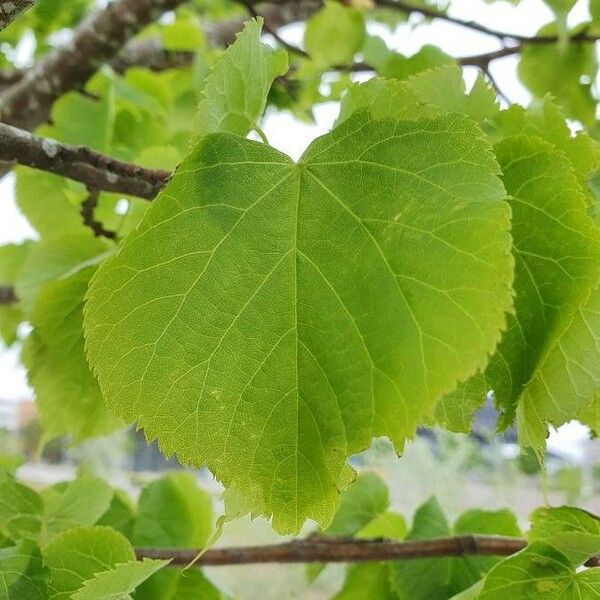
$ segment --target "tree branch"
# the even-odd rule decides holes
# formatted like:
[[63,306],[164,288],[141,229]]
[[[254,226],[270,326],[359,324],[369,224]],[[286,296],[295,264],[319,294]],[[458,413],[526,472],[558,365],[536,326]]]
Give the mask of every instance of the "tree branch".
[[[193,561],[196,566],[217,566],[259,563],[365,562],[373,561],[405,560],[436,557],[479,555],[509,556],[525,548],[527,544],[525,539],[497,536],[464,535],[456,537],[398,542],[384,539],[366,540],[347,538],[329,538],[322,536],[312,536],[306,539],[273,545],[209,549],[196,560],[199,550],[183,549],[136,548],[137,558],[171,559],[171,565],[188,565]],[[598,557],[593,557],[586,565],[593,566]]]
[[[114,70],[121,73],[127,69],[134,66],[144,67],[156,71],[188,66],[192,64],[195,54],[188,51],[174,51],[166,50],[158,37],[135,38],[126,43],[123,48],[109,63]],[[261,10],[261,14],[273,29],[281,27],[307,18],[321,6],[321,0],[301,0],[277,4],[261,4],[256,8]],[[216,46],[228,45],[235,39],[235,35],[243,28],[244,19],[240,17],[229,19],[210,24],[205,27],[205,33],[209,44]],[[20,82],[28,71],[15,68],[0,70],[0,93],[8,88]],[[87,80],[82,79],[70,89],[81,89]]]
[[[322,0],[284,0],[277,2],[251,2],[255,7],[269,27],[275,30],[292,23],[305,20],[323,5]],[[239,17],[214,23],[206,27],[205,32],[209,45],[216,46],[228,45],[234,42],[236,34],[243,29],[244,22],[248,19],[244,14]]]
[[23,12],[32,6],[33,6],[35,0],[0,0],[0,31],[4,29],[16,18]]
[[[275,28],[271,26],[270,21],[269,21],[263,17],[263,23],[264,21],[263,29],[272,36],[277,43],[291,53],[307,58],[309,57],[309,54],[302,49],[289,43],[280,36]],[[238,0],[247,10],[249,15],[254,18],[262,16],[250,1],[246,0]]]
[[[427,18],[443,20],[452,24],[495,37],[503,41],[510,40],[515,40],[519,42],[532,44],[541,43],[541,44],[555,42],[559,39],[557,35],[539,36],[529,36],[503,31],[492,29],[474,21],[461,19],[425,6],[415,6],[409,2],[398,0],[373,0],[376,6],[400,11],[406,14],[419,14]],[[586,41],[597,41],[599,36],[591,36],[584,30],[571,38],[571,40]]]
[[0,286],[0,305],[10,305],[16,303],[18,300],[16,296],[13,288],[9,286]]
[[52,103],[65,92],[82,86],[96,70],[101,63],[114,57],[120,50],[126,41],[164,12],[173,9],[185,0],[116,0],[101,10],[92,14],[77,27],[70,43],[45,55],[30,69],[24,75],[20,81],[6,90],[0,96],[0,121],[31,130],[47,120]]
[[68,145],[46,138],[39,137],[24,130],[0,123],[0,161],[32,167],[67,177],[85,184],[89,189],[110,191],[152,200],[171,175],[168,171],[147,169],[137,165],[122,162],[108,156],[100,154],[86,147]]
[[504,47],[497,50],[475,55],[461,57],[456,60],[463,66],[475,66],[484,69],[488,69],[489,63],[497,59],[517,54],[522,51],[523,45],[521,44],[512,46]]

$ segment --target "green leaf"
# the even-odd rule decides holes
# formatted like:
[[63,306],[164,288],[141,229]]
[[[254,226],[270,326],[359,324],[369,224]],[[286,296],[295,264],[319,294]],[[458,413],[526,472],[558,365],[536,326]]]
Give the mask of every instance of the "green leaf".
[[70,597],[74,600],[121,600],[136,589],[140,584],[169,563],[169,561],[161,560],[144,559],[143,561],[134,561],[118,564],[112,569],[95,574],[93,578],[88,580]]
[[600,350],[598,343],[600,336],[600,288],[595,288],[588,300],[578,310],[556,338],[553,346],[546,353],[523,396],[517,412],[517,421],[522,445],[529,445],[540,452],[546,436],[546,423],[551,423],[556,427],[571,420],[592,403],[600,386]]
[[[336,527],[339,531],[339,535],[352,536],[363,539],[375,538],[398,539],[404,538],[407,532],[403,516],[386,510],[389,502],[387,488],[375,473],[363,474],[342,494],[340,505],[328,534]],[[347,569],[345,582],[339,593],[334,596],[334,600],[346,600],[366,598],[380,600],[398,598],[391,588],[389,563],[368,563],[351,565]],[[310,564],[308,572],[311,579],[320,573],[320,569],[312,569]],[[362,527],[356,528],[363,523]]]
[[138,513],[133,532],[133,543],[138,546],[162,547],[202,548],[208,540],[213,529],[213,519],[212,502],[210,496],[199,487],[194,476],[190,473],[179,472],[166,475],[146,485],[141,492],[138,504]]
[[531,516],[531,528],[528,535],[530,542],[544,542],[559,551],[572,561],[577,566],[582,564],[590,557],[600,553],[600,518],[581,509],[565,506],[560,507],[545,507],[537,509]]
[[37,296],[44,284],[70,275],[96,264],[105,258],[114,246],[106,240],[94,237],[91,231],[82,229],[78,231],[72,231],[44,238],[37,243],[33,243],[20,271],[15,286],[17,295],[26,314],[32,311],[36,302]]
[[[536,97],[543,98],[548,92],[554,96],[569,117],[591,126],[595,121],[596,101],[592,94],[592,84],[596,77],[598,66],[594,44],[572,44],[565,45],[557,44],[548,44],[528,45],[522,49],[518,72],[520,79]],[[539,30],[538,35],[551,35],[556,33],[556,29],[550,25]]]
[[119,253],[104,263],[92,280],[86,306],[87,352],[109,407],[130,422],[136,420],[150,440],[158,436],[163,453],[176,452],[181,461],[208,465],[224,485],[246,502],[246,511],[273,516],[277,531],[297,531],[308,517],[327,527],[336,510],[338,492],[351,478],[345,457],[368,447],[373,436],[388,435],[399,449],[440,397],[486,362],[488,353],[494,348],[511,302],[512,263],[505,196],[490,149],[473,121],[457,115],[413,122],[374,119],[360,112],[311,145],[299,164],[267,146],[226,134],[205,136],[149,210],[140,228],[125,241]]
[[389,502],[388,489],[379,476],[374,473],[364,473],[359,475],[353,484],[347,488],[341,496],[339,507],[329,527],[325,530],[326,534],[352,537],[365,527],[388,508]]
[[398,540],[403,539],[407,533],[406,523],[402,515],[389,511],[385,511],[378,515],[371,521],[357,532],[356,537],[364,539],[381,538],[397,539]]
[[356,8],[345,6],[341,3],[334,0],[325,0],[324,6],[307,20],[304,38],[304,47],[317,66],[323,68],[335,65],[347,64],[352,61],[354,55],[362,47],[365,35],[365,24],[362,12]]
[[0,549],[0,599],[5,600],[43,600],[48,597],[47,588],[47,572],[43,565],[41,552],[35,543],[30,540],[21,540],[15,545]]
[[27,241],[21,244],[11,244],[0,246],[0,285],[14,285],[31,248],[31,242]]
[[0,470],[4,470],[14,476],[17,469],[25,463],[25,457],[21,454],[4,453],[0,453]]
[[43,125],[37,132],[42,136],[58,140],[67,144],[88,146],[100,152],[107,153],[111,149],[112,136],[115,115],[114,96],[111,83],[104,77],[104,89],[98,99],[83,95],[77,92],[70,92],[62,96],[53,104],[51,118],[52,125]]
[[103,480],[88,474],[84,474],[71,481],[61,493],[49,496],[45,496],[43,522],[41,534],[41,539],[46,542],[65,530],[80,526],[90,526],[96,524],[99,519],[109,508],[113,492],[111,488]]
[[[138,505],[138,516],[135,522],[132,537],[133,543],[138,546],[163,547],[203,548],[209,541],[213,528],[213,516],[211,497],[199,487],[193,474],[180,472],[167,475],[146,485],[141,492]],[[137,595],[144,600],[178,600],[186,594],[198,593],[198,597],[205,597],[200,594],[207,593],[207,598],[211,597],[212,584],[203,577],[187,577],[191,570],[186,571],[167,569],[157,573],[141,585]],[[215,589],[216,598],[220,597]]]
[[[414,600],[425,600],[433,598],[441,600],[450,596],[450,572],[451,558],[437,558],[406,561],[391,562],[390,571],[392,587],[400,598]],[[445,516],[437,500],[432,497],[428,501],[418,508],[415,514],[411,531],[406,538],[407,540],[430,539],[450,536],[450,528]]]
[[197,568],[184,570],[180,569],[168,568],[160,571],[140,585],[134,596],[135,600],[223,600],[225,597],[205,575]]
[[[83,226],[78,207],[86,196],[86,191],[83,185],[50,173],[19,166],[15,171],[16,176],[15,191],[16,199],[21,212],[42,237],[55,237],[60,233],[65,232],[82,231]],[[92,237],[89,231],[87,236]]]
[[37,405],[46,440],[63,435],[71,435],[76,442],[92,437],[103,435],[123,426],[120,421],[107,413],[100,389],[89,369],[84,352],[83,323],[83,300],[93,269],[84,269],[68,277],[45,284],[38,295],[30,320],[34,328],[26,342],[22,358],[28,370],[28,379],[35,391]]
[[[30,242],[25,242],[19,245],[15,244],[5,245],[0,247],[0,285],[5,286],[14,286],[18,278],[22,266],[26,259],[31,247]],[[21,310],[19,306],[0,306],[0,339],[8,346],[12,345],[17,339],[17,327],[24,319]]]
[[262,19],[255,19],[246,23],[243,32],[238,35],[235,43],[228,47],[207,79],[202,92],[203,96],[198,109],[198,124],[200,133],[204,134],[219,131],[226,131],[244,136],[251,130],[257,127],[266,105],[267,96],[274,79],[288,71],[287,56],[285,51],[274,52],[271,48],[260,41]]
[[[329,535],[352,537],[361,532],[371,524],[386,511],[389,505],[389,496],[387,487],[380,477],[374,473],[363,473],[358,475],[355,481],[341,494],[339,507],[330,525],[323,533]],[[325,565],[318,563],[308,565],[307,572],[310,579],[314,579],[321,572]]]
[[49,586],[51,600],[66,600],[71,598],[73,593],[80,589],[84,583],[98,573],[112,569],[119,563],[125,563],[135,560],[133,549],[127,539],[117,532],[107,527],[96,526],[85,528],[76,528],[63,532],[46,545],[43,550],[44,563],[50,570],[50,581]]
[[482,590],[476,599],[479,600],[536,600],[596,600],[600,593],[600,569],[591,569],[577,574],[573,566],[565,556],[547,544],[540,542],[536,542],[520,552],[505,559],[499,563],[488,573]]
[[600,273],[600,239],[596,227],[588,214],[586,199],[564,154],[539,138],[511,137],[498,144],[496,153],[501,166],[512,209],[512,230],[516,263],[515,282],[515,314],[509,316],[508,326],[484,374],[465,384],[469,388],[453,393],[454,397],[468,392],[468,406],[482,402],[488,390],[493,389],[496,403],[505,410],[504,424],[510,423],[518,409],[520,442],[525,446],[531,445],[539,454],[543,448],[548,422],[557,426],[572,418],[590,403],[600,380],[595,334],[598,329],[595,302],[596,293],[588,300]]
[[403,81],[390,80],[376,77],[363,84],[355,84],[350,87],[343,100],[338,124],[358,110],[368,108],[376,118],[390,117],[413,120],[424,117],[432,118],[446,112],[453,112],[465,114],[479,123],[483,123],[499,114],[498,107],[493,89],[479,76],[469,94],[465,94],[465,86],[461,69],[455,66],[448,66],[431,70]]
[[478,373],[457,387],[454,391],[440,399],[435,408],[434,415],[434,419],[437,424],[450,431],[467,433],[471,431],[472,426],[476,411],[480,408],[485,400],[488,390],[486,380],[483,374]]
[[592,22],[596,27],[600,22],[600,0],[589,0],[589,10],[592,18]]
[[178,17],[175,22],[168,25],[163,28],[161,34],[163,46],[166,50],[176,51],[195,51],[206,45],[206,39],[198,18],[192,14]]
[[579,413],[578,420],[589,427],[592,431],[593,435],[596,437],[600,436],[600,395],[598,391],[595,392],[594,398],[590,404]]
[[419,73],[447,65],[456,65],[456,60],[436,46],[426,44],[417,52],[411,56],[407,57],[401,54],[393,53],[377,68],[377,73],[386,78],[403,80]]
[[389,578],[389,565],[385,563],[367,563],[352,566],[348,568],[347,575],[342,588],[336,595],[334,595],[332,600],[361,600],[365,599],[374,600],[398,600],[397,594],[392,590]]
[[[212,582],[205,577],[201,570],[197,569],[190,569],[180,573],[177,582],[177,586],[172,597],[166,598],[160,598],[160,600],[197,600],[201,598],[203,600],[224,600],[225,596],[216,588]],[[144,597],[143,600],[151,600]]]
[[[465,512],[456,521],[453,528],[453,534],[458,535],[477,534],[482,535],[499,535],[513,537],[522,537],[515,515],[507,509],[492,511],[474,509]],[[501,559],[493,556],[466,556],[461,558],[451,560],[451,590],[452,594],[471,587],[481,577],[489,571]]]
[[517,105],[512,105],[506,110],[497,113],[493,118],[494,136],[498,136],[498,141],[503,138],[518,135],[537,136],[552,144],[567,155],[583,190],[589,193],[588,182],[591,172],[598,168],[600,161],[600,155],[597,142],[591,138],[589,134],[584,131],[580,131],[573,135],[562,112],[552,97],[548,95],[541,102],[535,103],[526,109]]
[[452,596],[451,600],[476,600],[479,596],[479,594],[483,588],[485,581],[481,580],[476,583],[467,589],[454,596]]
[[109,507],[106,511],[98,520],[96,524],[112,527],[121,533],[127,538],[131,540],[136,516],[135,509],[127,495],[122,490],[114,490],[113,496]]
[[43,510],[43,501],[39,494],[32,489],[17,482],[14,477],[4,470],[0,468],[0,532],[9,538],[18,540],[22,538],[37,539],[41,528],[41,518]]

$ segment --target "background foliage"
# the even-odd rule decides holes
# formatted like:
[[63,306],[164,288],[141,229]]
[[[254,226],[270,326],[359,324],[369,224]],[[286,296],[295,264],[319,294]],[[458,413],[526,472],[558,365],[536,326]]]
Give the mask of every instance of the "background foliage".
[[[100,7],[89,1],[38,0],[0,31],[0,158],[14,168],[17,206],[38,234],[33,241],[0,247],[0,334],[6,345],[18,344],[35,394],[45,442],[65,435],[74,444],[135,424],[167,454],[190,466],[207,467],[225,488],[223,516],[215,522],[211,501],[190,473],[172,473],[145,486],[136,504],[90,473],[37,491],[16,480],[10,463],[0,469],[0,594],[7,598],[145,598],[226,597],[199,569],[185,570],[135,552],[134,547],[198,549],[214,543],[224,522],[246,515],[267,517],[279,533],[297,535],[312,520],[318,536],[412,541],[475,535],[522,536],[510,511],[469,510],[450,523],[434,497],[418,509],[411,526],[391,508],[387,488],[375,473],[356,473],[348,459],[368,448],[374,438],[386,436],[399,454],[421,425],[469,433],[476,411],[491,397],[500,413],[500,432],[516,424],[519,445],[536,466],[544,463],[548,430],[577,418],[595,433],[600,429],[600,234],[598,228],[599,161],[596,86],[600,4],[589,1],[589,21],[569,28],[572,1],[546,1],[555,17],[530,38],[456,18],[449,3],[392,0],[258,3],[229,1],[119,0]],[[349,566],[338,598],[600,598],[600,571],[592,559],[600,550],[598,518],[574,507],[542,508],[532,515],[525,548],[509,556],[451,556]],[[455,58],[430,44],[407,56],[390,48],[372,25],[392,28],[415,18],[425,24],[438,18],[502,41],[499,50]],[[271,146],[260,126],[265,112],[286,111],[308,121],[319,103],[340,101],[340,114],[331,132],[313,141],[297,162]],[[489,72],[492,61],[518,54],[518,75],[535,100],[527,107],[508,103]],[[289,44],[277,32],[281,26],[305,20],[302,48]],[[34,66],[23,69],[16,57],[27,41]],[[477,66],[478,77],[466,87],[462,67]],[[318,577],[325,565],[308,566],[307,579]]]

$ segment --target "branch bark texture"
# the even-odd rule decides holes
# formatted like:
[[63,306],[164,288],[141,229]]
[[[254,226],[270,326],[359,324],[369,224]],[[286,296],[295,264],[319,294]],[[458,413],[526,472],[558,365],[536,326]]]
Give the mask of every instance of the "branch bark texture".
[[80,87],[96,71],[100,64],[113,58],[121,49],[125,42],[166,11],[174,9],[185,0],[117,0],[101,10],[90,15],[75,31],[70,43],[47,54],[38,61],[35,66],[27,71],[19,82],[7,89],[0,98],[0,121],[31,130],[47,120],[53,102],[66,91]]
[[0,305],[8,305],[16,303],[18,300],[16,296],[13,288],[9,286],[0,286]]
[[[193,561],[196,566],[218,566],[263,563],[359,562],[403,560],[437,557],[477,555],[509,556],[525,548],[527,544],[526,539],[496,536],[465,535],[456,537],[398,542],[380,539],[366,540],[313,536],[303,540],[296,540],[286,543],[270,545],[227,548],[215,548],[208,550],[196,560],[199,550],[189,549],[162,549],[138,548],[135,555],[139,558],[171,559],[171,565],[188,565]],[[596,566],[597,556],[589,560],[586,566]]]
[[33,5],[35,0],[0,0],[0,31],[7,27],[10,23],[22,13]]
[[51,139],[39,137],[24,130],[0,123],[0,161],[24,165],[67,177],[85,184],[89,189],[110,191],[152,200],[171,175],[168,171],[148,169],[132,164],[122,162],[108,156],[100,154],[86,147],[62,144]]

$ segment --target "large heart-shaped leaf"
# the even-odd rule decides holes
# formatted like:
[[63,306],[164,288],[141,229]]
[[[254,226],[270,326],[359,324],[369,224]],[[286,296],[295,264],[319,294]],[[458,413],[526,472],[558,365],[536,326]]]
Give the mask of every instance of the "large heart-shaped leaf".
[[158,437],[163,451],[195,464],[207,464],[248,511],[273,516],[276,529],[295,532],[309,516],[326,527],[335,512],[339,490],[351,479],[346,457],[368,446],[373,436],[388,435],[399,448],[442,395],[483,365],[498,339],[511,303],[512,259],[510,254],[509,213],[494,157],[476,124],[456,114],[420,121],[377,120],[361,111],[312,144],[298,164],[270,147],[229,134],[211,134],[202,139],[117,254],[99,269],[88,291],[86,323],[88,355],[110,408],[129,421],[137,421],[150,439]]

